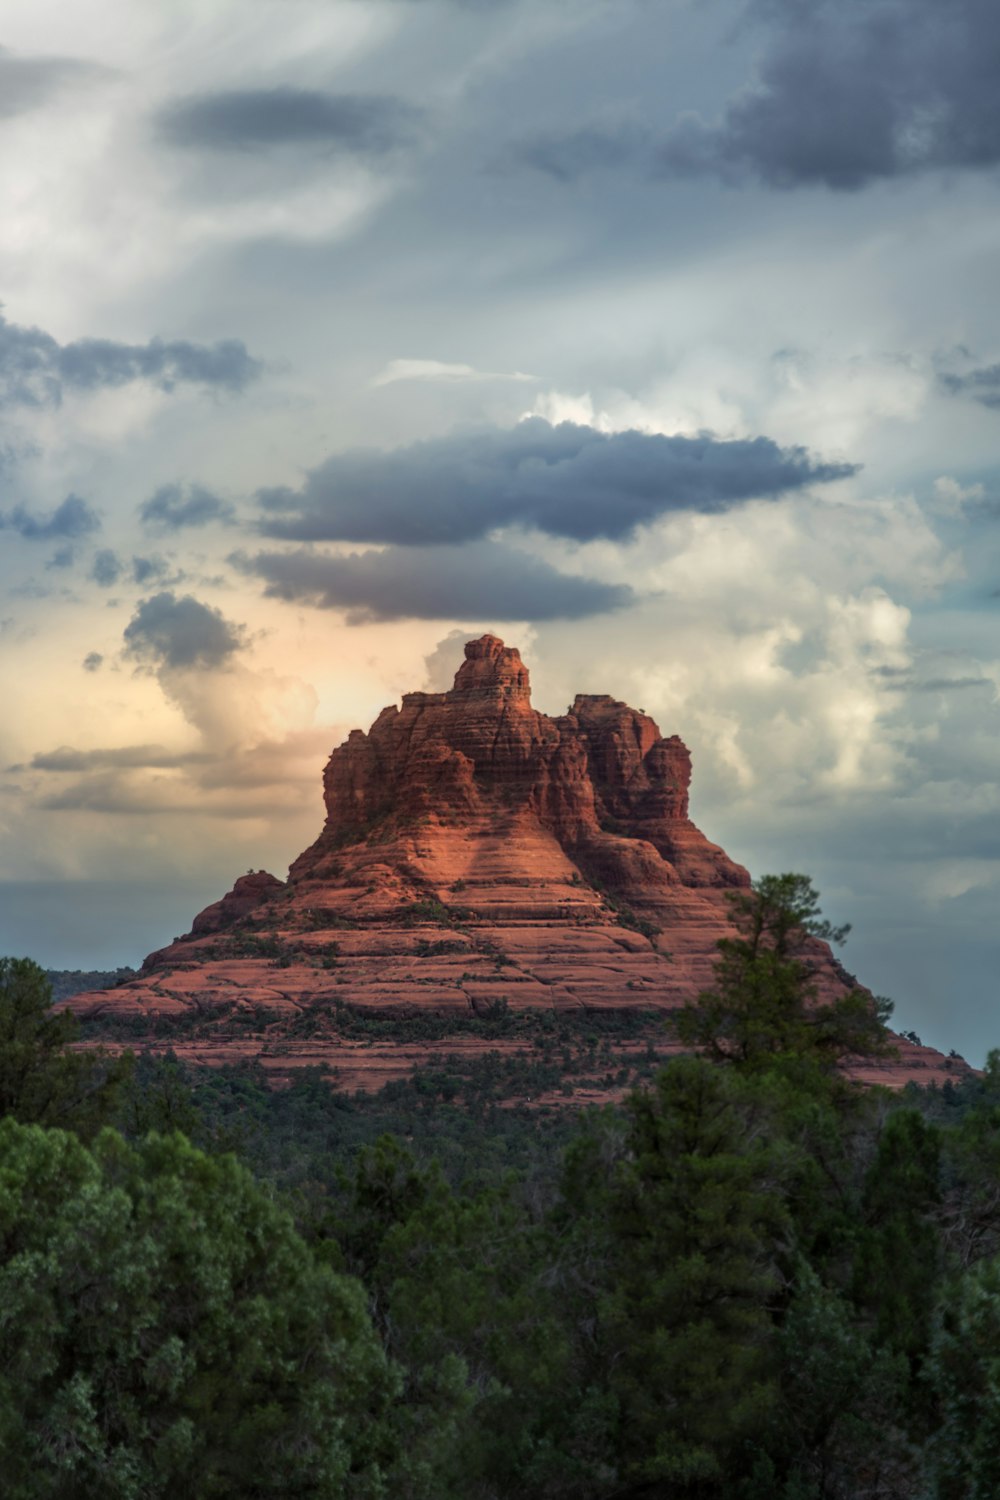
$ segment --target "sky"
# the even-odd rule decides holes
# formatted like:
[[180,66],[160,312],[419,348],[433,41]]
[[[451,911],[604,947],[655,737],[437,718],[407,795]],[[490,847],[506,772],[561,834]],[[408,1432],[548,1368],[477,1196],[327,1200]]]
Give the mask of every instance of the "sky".
[[252,867],[282,875],[323,823],[320,772],[330,749],[409,689],[448,687],[466,639],[490,630],[522,649],[539,709],[562,713],[577,692],[610,692],[649,713],[692,748],[694,819],[750,871],[810,873],[831,919],[854,925],[843,960],[870,988],[895,1000],[895,1025],[978,1063],[1000,1039],[1000,638],[1000,9],[990,0],[448,0],[4,0],[0,60],[0,948],[59,968],[135,965]]

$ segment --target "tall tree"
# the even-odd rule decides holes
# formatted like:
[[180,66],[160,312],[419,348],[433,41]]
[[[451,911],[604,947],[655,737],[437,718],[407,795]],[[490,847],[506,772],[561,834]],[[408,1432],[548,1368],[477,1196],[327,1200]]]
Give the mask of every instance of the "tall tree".
[[820,916],[819,897],[808,876],[797,874],[767,875],[754,882],[750,890],[729,892],[731,918],[738,935],[720,940],[714,985],[678,1011],[674,1024],[678,1039],[705,1052],[715,1060],[751,1068],[771,1068],[779,1058],[830,1070],[846,1055],[878,1055],[888,1050],[884,1027],[892,1005],[857,988],[833,999],[820,1000],[809,959],[818,942],[843,943],[849,928],[836,928]]
[[723,1496],[741,1471],[743,1446],[758,1430],[773,1406],[777,1389],[771,1305],[779,1289],[778,1254],[787,1220],[781,1196],[786,1169],[783,1150],[774,1146],[761,1126],[759,1091],[701,1059],[679,1059],[661,1073],[654,1088],[630,1098],[629,1157],[619,1173],[609,1207],[611,1235],[610,1290],[602,1310],[610,1384],[620,1406],[620,1464],[636,1495]]
[[113,1057],[101,1049],[73,1050],[81,1028],[70,1010],[53,1010],[51,986],[44,971],[30,959],[0,958],[0,1115],[10,1115],[24,1123],[63,1126],[88,1139],[114,1115],[123,1086],[132,1074],[132,1054]]

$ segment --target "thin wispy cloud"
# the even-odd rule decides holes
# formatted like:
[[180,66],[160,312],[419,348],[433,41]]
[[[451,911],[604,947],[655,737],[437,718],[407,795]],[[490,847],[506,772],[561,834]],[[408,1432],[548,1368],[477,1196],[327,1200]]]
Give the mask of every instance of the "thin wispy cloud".
[[12,117],[42,108],[57,94],[66,87],[97,83],[113,75],[112,68],[86,59],[53,55],[19,53],[0,45],[0,119]]
[[466,382],[493,381],[535,382],[539,377],[519,371],[505,372],[479,370],[471,365],[463,363],[452,363],[429,359],[409,359],[401,358],[389,361],[371,381],[373,387],[381,387],[404,381],[437,381],[462,383]]
[[245,152],[272,148],[312,146],[359,156],[382,156],[416,139],[425,111],[407,101],[387,95],[333,94],[286,85],[277,87],[209,92],[177,100],[162,108],[156,119],[162,139],[173,147],[192,150]]

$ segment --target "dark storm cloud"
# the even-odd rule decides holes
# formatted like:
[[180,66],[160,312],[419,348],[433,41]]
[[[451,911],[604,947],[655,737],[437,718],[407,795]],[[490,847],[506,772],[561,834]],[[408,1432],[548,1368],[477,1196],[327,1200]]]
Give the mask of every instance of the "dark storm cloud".
[[856,465],[815,463],[802,448],[781,449],[768,438],[729,441],[627,432],[606,434],[585,426],[531,419],[512,428],[459,433],[393,450],[358,450],[335,455],[310,474],[301,490],[273,489],[259,491],[264,535],[299,541],[338,540],[422,545],[480,539],[495,528],[517,524],[575,540],[628,537],[638,527],[674,510],[718,512],[752,498],[773,497],[811,484],[841,479],[856,472]]
[[169,530],[201,526],[211,522],[229,520],[233,514],[233,506],[196,483],[186,487],[176,483],[162,486],[139,508],[139,515],[144,524]]
[[993,0],[788,0],[762,0],[748,11],[774,24],[755,84],[732,100],[719,124],[707,125],[695,116],[678,121],[661,148],[660,167],[666,174],[715,175],[736,180],[753,176],[778,189],[815,184],[852,191],[874,181],[936,168],[984,168],[1000,163],[1000,9]]
[[47,541],[58,538],[76,539],[100,530],[101,523],[97,515],[83,499],[71,493],[50,515],[42,517],[32,514],[21,504],[8,513],[0,513],[0,529],[14,530],[27,540]]
[[84,750],[63,746],[54,751],[35,754],[30,763],[30,768],[49,772],[76,773],[110,769],[173,768],[209,762],[213,756],[204,752],[172,752],[156,744]]
[[91,337],[62,344],[42,329],[13,324],[0,314],[0,404],[40,407],[59,406],[65,390],[90,391],[146,380],[169,392],[179,384],[200,384],[238,393],[261,374],[263,366],[249,354],[242,341],[231,339],[207,345],[184,340],[165,341],[156,337],[141,346]]
[[0,118],[9,118],[43,105],[65,83],[92,80],[108,74],[110,69],[82,60],[62,57],[15,54],[5,47],[0,47]]
[[126,656],[155,668],[216,668],[225,665],[244,645],[242,628],[226,620],[220,611],[197,600],[191,595],[177,597],[172,591],[163,591],[140,603],[124,634]]
[[90,574],[91,579],[103,588],[112,587],[121,577],[123,570],[123,565],[117,554],[111,549],[101,549],[94,556]]
[[290,601],[303,601],[319,607],[346,610],[348,624],[400,619],[536,620],[586,617],[623,608],[636,599],[630,587],[562,574],[541,560],[494,542],[459,546],[438,546],[415,549],[389,547],[382,551],[337,557],[305,549],[289,553],[267,552],[249,558],[238,555],[231,560],[243,571],[266,581],[265,594]]
[[935,169],[990,168],[1000,163],[1000,7],[993,0],[801,0],[747,0],[744,30],[764,26],[764,41],[755,75],[734,95],[717,121],[686,113],[656,137],[623,125],[578,124],[514,142],[502,159],[509,165],[519,161],[563,181],[601,169],[627,165],[665,177],[714,177],[732,183],[756,179],[773,188],[788,189],[814,185],[851,192],[873,182]]
[[230,151],[255,151],[264,147],[288,145],[314,145],[358,155],[382,155],[414,138],[423,112],[396,97],[348,94],[338,95],[286,86],[265,89],[249,89],[205,93],[176,101],[160,112],[158,122],[162,138],[177,147]]
[[952,394],[970,396],[982,405],[992,409],[1000,409],[1000,363],[989,366],[971,370],[962,374],[946,373],[940,377],[941,384]]

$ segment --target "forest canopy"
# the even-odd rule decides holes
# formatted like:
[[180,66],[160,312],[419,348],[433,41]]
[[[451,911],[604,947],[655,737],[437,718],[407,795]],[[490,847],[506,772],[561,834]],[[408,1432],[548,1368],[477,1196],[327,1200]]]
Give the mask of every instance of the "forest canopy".
[[422,1089],[419,1078],[369,1097],[342,1095],[317,1071],[274,1093],[254,1067],[198,1072],[169,1056],[125,1060],[71,1050],[72,1024],[50,1008],[44,975],[26,959],[0,962],[0,1019],[5,1045],[0,1143],[0,1448],[10,1497],[398,1496],[415,1500],[854,1500],[858,1496],[986,1500],[1000,1489],[1000,1053],[980,1078],[896,1095],[848,1082],[837,1060],[886,1049],[885,1006],[860,990],[833,1004],[812,993],[808,944],[843,937],[825,924],[807,878],[778,875],[738,894],[737,935],[721,945],[714,985],[678,1015],[677,1031],[691,1047],[612,1107],[539,1114],[494,1089]]

